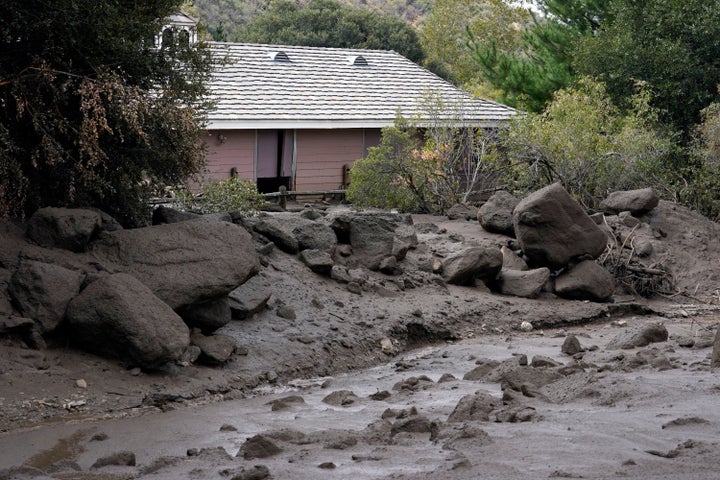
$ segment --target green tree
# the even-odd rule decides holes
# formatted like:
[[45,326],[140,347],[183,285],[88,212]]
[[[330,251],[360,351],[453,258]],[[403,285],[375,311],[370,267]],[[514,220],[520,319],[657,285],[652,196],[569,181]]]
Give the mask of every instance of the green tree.
[[607,17],[610,0],[542,0],[536,3],[542,12],[533,14],[533,24],[523,32],[522,46],[508,51],[500,40],[493,38],[482,38],[470,30],[474,57],[480,68],[484,79],[501,92],[500,100],[510,105],[536,112],[541,111],[552,96],[554,92],[571,84],[576,77],[573,67],[574,50],[577,42],[583,37],[592,35]]
[[701,111],[718,98],[717,86],[720,82],[720,10],[717,3],[697,0],[651,0],[640,2],[629,0],[618,0],[612,4],[611,14],[594,36],[589,36],[581,40],[573,65],[577,71],[597,78],[607,84],[608,91],[616,101],[623,102],[632,96],[636,83],[643,82],[655,93],[651,104],[666,112],[665,120],[688,134],[701,117]]
[[394,50],[415,62],[423,61],[424,55],[417,34],[411,26],[396,17],[344,6],[335,0],[311,0],[305,7],[292,0],[275,0],[270,5],[267,11],[254,17],[244,30],[235,35],[235,41],[248,42],[326,47]]
[[443,76],[456,84],[464,87],[469,90],[478,90],[486,96],[494,98],[489,86],[478,86],[480,69],[473,56],[473,51],[469,44],[468,30],[478,43],[485,45],[495,42],[502,51],[509,52],[517,51],[521,44],[521,34],[531,21],[531,16],[526,9],[510,6],[502,0],[438,0],[434,4],[427,18],[420,28],[421,43],[427,55],[426,65],[433,71],[442,72]]
[[115,215],[127,225],[138,221],[145,209],[144,199],[156,185],[181,182],[200,169],[204,156],[200,140],[206,81],[212,60],[204,47],[190,48],[182,42],[173,42],[156,49],[153,39],[163,25],[163,19],[179,10],[180,0],[158,0],[151,2],[119,2],[108,0],[27,0],[22,2],[0,2],[0,215],[24,215],[44,206],[97,206]]
[[542,113],[523,116],[512,122],[505,134],[504,142],[510,164],[514,166],[508,179],[511,186],[522,194],[558,181],[586,207],[593,207],[611,191],[652,186],[662,193],[671,192],[676,178],[675,164],[678,148],[674,136],[659,126],[657,112],[649,106],[650,97],[646,91],[639,91],[633,98],[633,107],[626,114],[613,104],[602,83],[583,77],[576,87],[558,91]]

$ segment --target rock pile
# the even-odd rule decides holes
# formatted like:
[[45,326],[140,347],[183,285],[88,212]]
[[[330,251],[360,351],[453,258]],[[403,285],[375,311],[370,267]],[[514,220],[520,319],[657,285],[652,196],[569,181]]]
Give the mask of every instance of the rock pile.
[[3,224],[0,239],[0,278],[5,279],[0,285],[0,323],[4,332],[18,335],[30,346],[42,348],[46,339],[61,330],[75,345],[91,352],[117,358],[131,366],[154,369],[166,363],[183,359],[191,345],[190,325],[208,334],[230,320],[230,306],[227,295],[258,272],[259,264],[252,238],[244,229],[232,223],[210,220],[204,218],[125,231],[101,213],[92,210],[47,208],[40,210],[30,218],[25,229],[6,220]]

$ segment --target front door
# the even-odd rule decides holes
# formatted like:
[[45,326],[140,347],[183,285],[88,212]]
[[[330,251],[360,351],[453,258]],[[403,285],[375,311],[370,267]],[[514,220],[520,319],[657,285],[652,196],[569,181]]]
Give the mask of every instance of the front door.
[[293,131],[281,130],[257,130],[257,155],[256,159],[257,185],[259,192],[264,193],[277,192],[280,186],[284,186],[289,189],[291,184],[294,136]]

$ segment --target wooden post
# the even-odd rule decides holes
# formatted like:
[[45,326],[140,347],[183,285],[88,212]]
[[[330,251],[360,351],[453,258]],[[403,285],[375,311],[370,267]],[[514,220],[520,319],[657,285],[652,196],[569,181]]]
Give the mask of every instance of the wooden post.
[[284,210],[286,209],[287,199],[287,188],[283,185],[282,184],[279,188],[279,206]]

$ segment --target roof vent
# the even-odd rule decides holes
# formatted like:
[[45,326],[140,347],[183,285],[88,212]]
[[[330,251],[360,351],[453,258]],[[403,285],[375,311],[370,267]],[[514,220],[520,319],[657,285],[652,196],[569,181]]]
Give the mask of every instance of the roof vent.
[[362,55],[358,55],[356,56],[352,56],[348,57],[348,62],[350,65],[359,66],[367,66],[369,65],[365,57],[361,56]]
[[269,55],[271,59],[275,62],[280,62],[289,63],[290,59],[286,52],[280,51],[276,51],[278,52],[271,52]]

